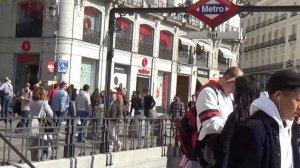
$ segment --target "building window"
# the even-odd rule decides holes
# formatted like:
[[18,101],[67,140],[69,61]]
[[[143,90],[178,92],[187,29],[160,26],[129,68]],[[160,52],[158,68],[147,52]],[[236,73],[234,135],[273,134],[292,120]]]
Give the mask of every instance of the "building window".
[[84,13],[83,28],[83,41],[99,45],[100,43],[101,24],[101,12],[96,9],[92,7],[85,7]]
[[118,49],[126,51],[131,51],[132,49],[133,25],[134,24],[130,21],[126,19],[122,18],[118,18],[117,21],[118,26],[120,26],[119,29],[120,29],[116,34],[116,41],[115,48]]
[[161,31],[160,34],[159,52],[159,58],[163,59],[172,60],[173,39],[173,35],[170,33],[165,31]]
[[152,28],[149,26],[145,25],[141,25],[140,27],[139,40],[139,46],[138,53],[143,55],[152,56],[153,56],[153,52],[154,32],[153,28]]
[[18,15],[16,27],[16,37],[41,37],[42,35],[43,21],[43,13],[44,5],[40,2],[27,2],[20,4],[18,7]]

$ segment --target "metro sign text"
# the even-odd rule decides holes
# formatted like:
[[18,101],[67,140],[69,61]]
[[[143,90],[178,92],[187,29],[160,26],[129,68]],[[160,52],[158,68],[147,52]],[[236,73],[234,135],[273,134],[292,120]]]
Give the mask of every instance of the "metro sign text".
[[201,5],[201,10],[199,12],[206,15],[209,14],[221,14],[225,12],[226,10],[226,6],[221,4],[207,4],[202,6]]
[[187,9],[187,12],[202,21],[206,24],[213,28],[216,27],[232,17],[240,12],[240,7],[232,3],[231,1],[227,0],[199,0],[199,1]]

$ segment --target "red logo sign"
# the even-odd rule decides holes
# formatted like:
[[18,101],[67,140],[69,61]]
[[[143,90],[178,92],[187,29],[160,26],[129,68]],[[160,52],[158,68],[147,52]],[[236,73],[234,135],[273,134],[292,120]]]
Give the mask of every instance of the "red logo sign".
[[22,44],[22,50],[27,52],[28,51],[31,49],[31,43],[30,42],[26,40],[27,41],[23,41]]
[[142,62],[142,66],[145,67],[148,65],[148,61],[147,58],[143,58]]
[[53,61],[49,61],[47,64],[47,69],[49,73],[54,73],[55,67],[55,62]]
[[187,12],[194,16],[205,23],[206,24],[213,28],[216,27],[232,17],[240,12],[240,8],[239,7],[228,0],[201,0],[196,3],[187,9]]
[[150,72],[150,70],[144,69],[139,69],[138,72],[142,74],[148,75]]

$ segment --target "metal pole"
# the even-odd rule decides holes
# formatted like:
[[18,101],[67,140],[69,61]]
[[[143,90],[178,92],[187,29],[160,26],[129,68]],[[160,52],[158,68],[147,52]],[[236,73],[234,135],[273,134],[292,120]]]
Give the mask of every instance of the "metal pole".
[[16,152],[17,155],[20,156],[23,161],[25,161],[25,163],[26,163],[32,168],[36,168],[21,152],[7,139],[0,131],[0,138],[3,139],[4,142],[9,146],[10,146],[11,149]]
[[295,12],[300,11],[300,6],[257,6],[252,5],[248,6],[239,6],[240,8],[240,12]]

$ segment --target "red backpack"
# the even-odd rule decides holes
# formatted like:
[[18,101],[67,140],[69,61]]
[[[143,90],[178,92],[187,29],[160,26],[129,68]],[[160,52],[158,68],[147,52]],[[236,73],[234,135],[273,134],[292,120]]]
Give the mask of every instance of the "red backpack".
[[[197,112],[196,110],[194,111],[188,111],[185,116],[180,119],[176,121],[177,130],[176,137],[180,143],[180,149],[182,153],[183,154],[190,160],[197,160],[199,156],[200,145],[198,139],[199,133],[197,127]],[[205,87],[209,87],[213,89],[216,93],[217,95],[217,89],[213,82],[207,84],[202,87],[200,91]]]
[[198,155],[197,151],[198,143],[198,133],[196,119],[196,114],[191,111],[187,111],[186,115],[176,122],[177,128],[177,134],[176,136],[178,140],[180,143],[180,149],[182,153],[183,154],[188,158],[191,160],[197,160]]

